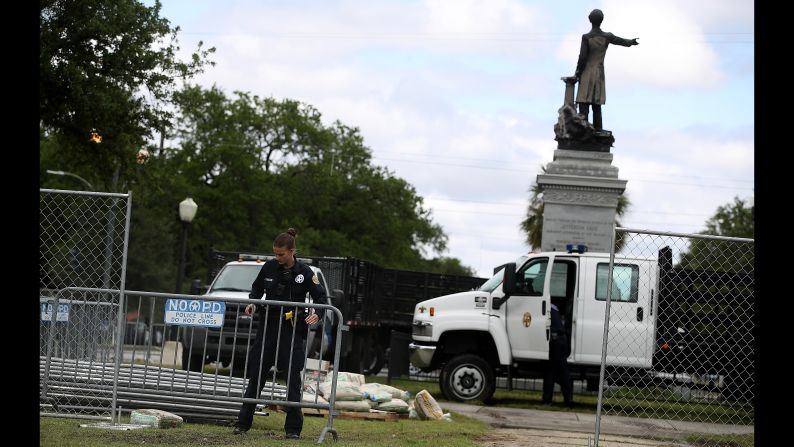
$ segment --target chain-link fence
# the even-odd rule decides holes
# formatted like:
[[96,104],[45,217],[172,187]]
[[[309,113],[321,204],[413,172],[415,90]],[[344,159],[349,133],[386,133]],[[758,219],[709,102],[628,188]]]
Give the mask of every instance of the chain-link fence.
[[[129,194],[119,194],[41,189],[40,197],[40,413],[44,415],[105,419],[114,419],[115,392],[108,397],[105,393],[86,385],[97,379],[114,378],[117,370],[112,367],[119,362],[117,356],[123,331],[121,306],[123,295],[131,199]],[[79,366],[83,364],[100,366],[86,375]],[[93,288],[91,290],[73,290],[69,287]]]
[[697,423],[704,433],[687,440],[703,446],[744,445],[754,423],[754,338],[755,312],[753,240],[700,235],[653,232],[616,228],[614,246],[620,249],[612,252],[609,267],[597,272],[595,282],[603,284],[606,301],[605,327],[598,411],[596,421],[596,446],[602,418],[617,417],[650,418]]

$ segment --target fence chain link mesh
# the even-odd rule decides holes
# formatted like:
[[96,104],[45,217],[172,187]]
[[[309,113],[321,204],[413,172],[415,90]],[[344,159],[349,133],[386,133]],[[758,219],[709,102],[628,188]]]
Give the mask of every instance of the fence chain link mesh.
[[[44,414],[105,419],[112,417],[113,401],[106,393],[91,386],[94,381],[113,377],[116,357],[116,344],[119,340],[119,311],[126,251],[127,218],[129,195],[41,189],[40,197],[40,412]],[[100,291],[79,291],[63,290],[69,287],[96,288]],[[84,374],[86,364],[90,366],[92,374]]]
[[[754,242],[750,239],[709,237],[702,235],[680,235],[616,228],[615,252],[611,273],[599,271],[596,280],[605,284],[611,279],[611,288],[606,352],[599,417],[622,416],[702,423],[704,435],[696,435],[686,440],[702,446],[743,445],[752,441],[752,427],[754,423],[754,327],[755,323],[754,266]],[[649,259],[656,262],[646,265],[659,266],[646,274],[630,267],[630,259]],[[631,367],[620,365],[631,358],[645,358],[650,362],[645,367]],[[650,302],[643,302],[642,295],[650,296]],[[653,331],[654,337],[648,337],[644,331]],[[596,421],[596,433],[601,422]]]

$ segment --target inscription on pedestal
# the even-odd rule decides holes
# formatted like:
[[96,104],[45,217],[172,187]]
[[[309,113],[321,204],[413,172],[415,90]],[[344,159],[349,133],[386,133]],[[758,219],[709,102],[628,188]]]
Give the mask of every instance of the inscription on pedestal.
[[544,207],[544,216],[541,251],[564,251],[567,244],[583,244],[587,246],[588,251],[601,252],[609,252],[611,242],[615,212],[614,208],[574,205],[560,205],[547,203]]

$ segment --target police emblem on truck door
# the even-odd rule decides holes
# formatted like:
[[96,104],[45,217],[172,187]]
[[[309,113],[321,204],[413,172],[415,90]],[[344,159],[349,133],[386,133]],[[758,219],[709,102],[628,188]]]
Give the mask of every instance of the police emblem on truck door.
[[524,327],[529,327],[531,323],[532,318],[530,313],[528,312],[524,312],[522,320]]

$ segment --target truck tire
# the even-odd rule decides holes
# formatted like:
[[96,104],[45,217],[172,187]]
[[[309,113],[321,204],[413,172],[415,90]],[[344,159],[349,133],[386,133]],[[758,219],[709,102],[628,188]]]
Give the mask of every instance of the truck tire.
[[495,379],[492,367],[480,356],[472,354],[463,354],[453,358],[443,367],[440,377],[440,385],[442,393],[449,400],[461,402],[480,400],[487,403],[495,393]]
[[355,355],[353,356],[354,362],[353,368],[358,370],[359,373],[365,375],[377,375],[384,365],[385,359],[383,350],[375,338],[374,334],[370,337],[364,336],[364,334],[354,334],[353,350]]

